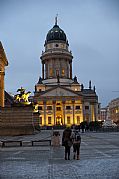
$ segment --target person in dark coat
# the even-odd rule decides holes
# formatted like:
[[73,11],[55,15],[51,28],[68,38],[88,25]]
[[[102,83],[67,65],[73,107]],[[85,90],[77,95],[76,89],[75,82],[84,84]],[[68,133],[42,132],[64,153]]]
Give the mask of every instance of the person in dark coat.
[[70,160],[70,150],[72,143],[71,135],[72,131],[68,126],[63,132],[62,140],[62,144],[65,148],[65,160],[68,160],[66,159]]

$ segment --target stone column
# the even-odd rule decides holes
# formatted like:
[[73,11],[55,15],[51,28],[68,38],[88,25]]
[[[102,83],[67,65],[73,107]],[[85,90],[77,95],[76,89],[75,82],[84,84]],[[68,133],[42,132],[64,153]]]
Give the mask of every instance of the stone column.
[[97,120],[97,104],[95,102],[94,107],[94,118],[96,122]]
[[44,106],[44,125],[46,125],[46,101],[43,102]]
[[63,125],[65,125],[65,101],[62,101],[63,107]]
[[0,106],[3,107],[4,107],[4,77],[5,73],[1,71],[0,72]]
[[91,108],[91,121],[95,121],[95,114],[94,103],[92,103],[90,104]]
[[83,121],[81,122],[85,121],[85,116],[86,114],[85,109],[84,102],[82,102],[82,107],[83,117]]
[[54,120],[54,124],[52,125],[56,125],[56,101],[53,101],[53,108]]
[[69,62],[70,61],[66,60],[66,68],[67,78],[70,78],[70,73],[69,66]]
[[70,79],[72,79],[72,61],[70,61]]
[[44,63],[42,61],[42,77],[44,80]]
[[48,63],[46,61],[45,66],[45,78],[48,78]]
[[74,105],[75,101],[73,99],[72,101],[72,109],[73,121],[73,125],[75,122],[74,118],[75,120],[75,112]]

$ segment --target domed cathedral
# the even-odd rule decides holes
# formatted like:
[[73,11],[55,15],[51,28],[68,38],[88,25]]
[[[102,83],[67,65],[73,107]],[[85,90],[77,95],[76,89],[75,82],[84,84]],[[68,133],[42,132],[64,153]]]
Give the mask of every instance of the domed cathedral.
[[42,77],[39,77],[39,81],[35,86],[34,98],[34,102],[38,104],[38,109],[40,113],[40,125],[42,126],[47,125],[45,126],[62,125],[74,125],[72,124],[78,125],[84,121],[88,121],[88,122],[97,120],[98,116],[98,98],[95,91],[95,86],[92,90],[91,84],[91,80],[89,83],[89,89],[84,89],[83,84],[79,83],[76,76],[72,78],[72,63],[73,57],[71,52],[69,49],[69,44],[65,32],[61,29],[57,23],[57,16],[55,19],[55,24],[51,30],[47,34],[44,46],[46,50],[42,51],[41,57],[42,69]]

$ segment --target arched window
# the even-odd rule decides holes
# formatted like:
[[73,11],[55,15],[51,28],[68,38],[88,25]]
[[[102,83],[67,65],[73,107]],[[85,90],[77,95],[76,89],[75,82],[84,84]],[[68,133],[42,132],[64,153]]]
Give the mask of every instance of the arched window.
[[53,73],[53,69],[51,67],[50,70],[50,74],[49,74],[52,78]]
[[62,76],[66,75],[65,74],[65,70],[63,68],[62,70]]

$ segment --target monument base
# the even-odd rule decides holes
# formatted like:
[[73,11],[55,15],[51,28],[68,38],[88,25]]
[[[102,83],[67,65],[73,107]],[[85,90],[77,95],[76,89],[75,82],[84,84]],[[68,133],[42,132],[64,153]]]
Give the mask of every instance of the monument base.
[[33,126],[29,126],[28,128],[28,126],[18,127],[10,127],[12,126],[8,127],[4,126],[6,127],[0,127],[0,136],[11,136],[26,135],[30,135],[34,133],[34,131]]
[[33,107],[32,105],[20,105],[22,106],[13,105],[12,107],[8,107],[0,108],[0,134],[1,136],[6,135],[6,136],[13,135],[11,136],[20,135],[24,135],[33,134],[34,130]]

